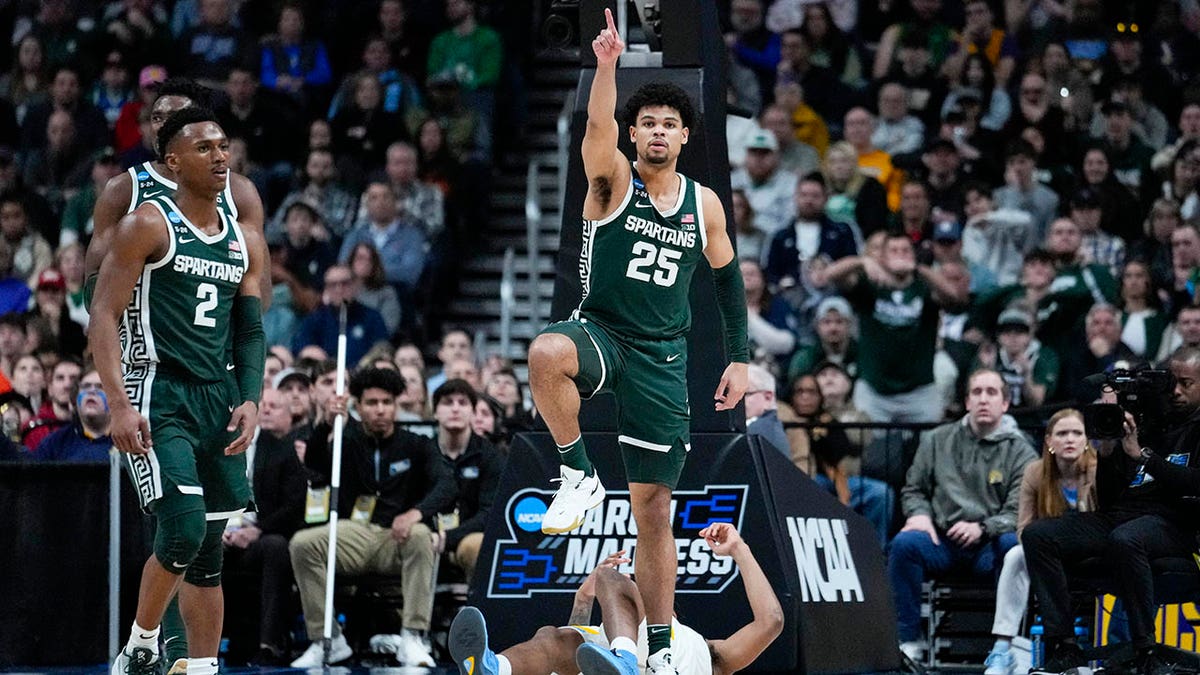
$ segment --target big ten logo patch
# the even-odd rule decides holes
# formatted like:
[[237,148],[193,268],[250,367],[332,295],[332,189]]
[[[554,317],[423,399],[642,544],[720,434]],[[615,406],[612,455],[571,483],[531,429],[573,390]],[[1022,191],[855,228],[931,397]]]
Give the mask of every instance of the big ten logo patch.
[[[497,541],[488,583],[488,598],[526,598],[535,593],[573,593],[598,563],[619,550],[625,550],[631,560],[635,558],[637,529],[627,491],[609,491],[604,503],[588,512],[580,529],[564,535],[546,535],[541,532],[541,521],[554,492],[531,488],[516,492],[505,505],[505,521],[509,535]],[[746,485],[707,486],[702,490],[678,490],[673,494],[671,513],[678,563],[676,593],[721,593],[738,574],[732,558],[715,556],[704,541],[697,537],[699,531],[713,523],[725,522],[741,528],[748,489]],[[624,573],[633,573],[632,561],[618,569]]]
[[848,524],[844,519],[787,517],[786,524],[800,580],[802,602],[863,602],[863,591],[847,536]]

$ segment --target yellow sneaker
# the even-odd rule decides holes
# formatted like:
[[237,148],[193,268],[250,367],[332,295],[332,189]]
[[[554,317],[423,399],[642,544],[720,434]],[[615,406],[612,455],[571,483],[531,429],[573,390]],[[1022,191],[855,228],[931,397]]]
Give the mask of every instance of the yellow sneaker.
[[166,675],[186,675],[188,664],[188,659],[184,658],[178,658],[171,666]]

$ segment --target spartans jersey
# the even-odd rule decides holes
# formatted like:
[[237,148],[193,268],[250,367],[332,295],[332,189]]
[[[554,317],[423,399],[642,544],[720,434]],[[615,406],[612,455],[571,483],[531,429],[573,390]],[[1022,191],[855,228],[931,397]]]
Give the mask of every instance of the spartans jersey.
[[[128,171],[132,179],[132,198],[126,213],[130,213],[142,204],[157,196],[162,195],[172,196],[177,189],[177,183],[161,175],[154,167],[152,162],[145,162],[140,165],[131,167]],[[239,215],[234,202],[229,181],[231,172],[227,176],[226,188],[217,196],[217,206],[235,221]]]
[[631,169],[631,178],[620,204],[612,214],[601,220],[584,221],[580,266],[583,300],[572,318],[584,318],[618,334],[637,338],[658,340],[676,338],[688,330],[691,317],[689,298],[691,277],[706,245],[700,184],[678,173],[681,183],[676,203],[663,213],[654,206],[634,165]]
[[146,263],[123,321],[121,334],[124,363],[128,366],[157,364],[200,381],[214,382],[226,379],[233,368],[225,359],[231,336],[231,307],[249,263],[245,241],[239,225],[223,210],[218,211],[222,229],[214,235],[206,235],[189,221],[168,195],[155,195],[148,200],[163,214],[170,235],[168,251],[161,259]]

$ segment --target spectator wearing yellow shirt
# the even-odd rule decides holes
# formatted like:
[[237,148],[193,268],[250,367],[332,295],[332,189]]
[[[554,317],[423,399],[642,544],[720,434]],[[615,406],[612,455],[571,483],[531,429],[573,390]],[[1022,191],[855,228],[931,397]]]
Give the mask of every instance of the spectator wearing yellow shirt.
[[896,211],[900,204],[901,187],[904,181],[904,172],[893,166],[890,155],[874,146],[871,139],[876,127],[874,116],[863,107],[856,107],[848,111],[844,119],[844,139],[853,145],[858,155],[858,162],[861,172],[879,181],[886,188],[888,208],[892,211]]

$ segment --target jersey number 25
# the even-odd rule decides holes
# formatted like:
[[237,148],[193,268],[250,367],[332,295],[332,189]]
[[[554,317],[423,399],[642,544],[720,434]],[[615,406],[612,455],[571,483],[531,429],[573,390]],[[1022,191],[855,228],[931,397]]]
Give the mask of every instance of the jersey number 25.
[[[664,247],[660,248],[646,241],[637,241],[632,248],[632,255],[636,256],[628,264],[626,277],[644,282],[652,282],[663,287],[671,287],[677,278],[678,270],[677,262],[682,256],[683,252]],[[655,268],[652,273],[643,270],[651,267]]]

